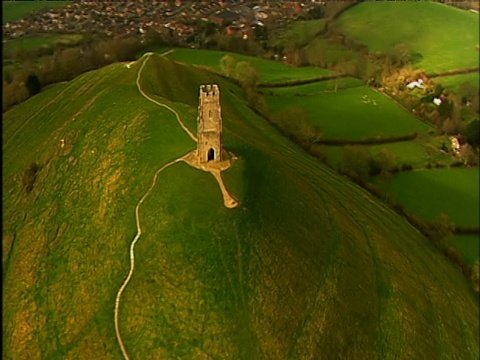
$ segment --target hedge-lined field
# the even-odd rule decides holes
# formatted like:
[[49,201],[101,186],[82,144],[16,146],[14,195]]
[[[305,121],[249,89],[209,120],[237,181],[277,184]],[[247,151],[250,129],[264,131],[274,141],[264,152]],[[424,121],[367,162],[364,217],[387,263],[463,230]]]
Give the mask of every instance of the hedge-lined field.
[[238,61],[245,61],[251,63],[259,72],[261,76],[260,80],[268,82],[282,81],[296,79],[305,79],[332,74],[330,70],[314,67],[305,67],[297,68],[278,61],[267,60],[259,58],[231,53],[222,51],[207,50],[181,49],[177,49],[168,55],[170,59],[191,64],[207,66],[219,71],[221,70],[220,61],[224,56],[228,54]]
[[477,166],[473,168],[449,168],[418,171],[396,174],[388,188],[395,198],[407,211],[415,214],[426,220],[435,220],[443,213],[447,214],[455,225],[470,227],[479,227],[480,218],[479,199],[479,170]]
[[[267,101],[272,113],[276,112],[291,106],[300,107],[306,110],[312,123],[322,129],[325,138],[336,138],[358,140],[378,136],[384,137],[391,136],[402,136],[417,132],[425,135],[432,127],[420,121],[387,97],[366,86],[355,86],[337,92],[333,91],[304,96],[298,96],[294,94],[304,94],[316,87],[333,88],[334,84],[323,83],[320,85],[305,85],[280,89],[270,89],[272,95],[267,95]],[[308,86],[308,90],[303,90],[303,86]]]

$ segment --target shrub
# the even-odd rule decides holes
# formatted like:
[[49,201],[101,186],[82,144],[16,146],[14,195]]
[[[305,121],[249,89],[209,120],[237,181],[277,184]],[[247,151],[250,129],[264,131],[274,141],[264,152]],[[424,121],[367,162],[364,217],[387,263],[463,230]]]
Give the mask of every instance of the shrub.
[[340,169],[341,173],[345,174],[354,179],[362,183],[366,182],[370,171],[371,154],[368,149],[362,146],[348,146],[348,145],[343,148],[342,153],[342,157],[340,165]]
[[479,264],[478,262],[474,264],[471,270],[471,274],[470,278],[473,285],[474,289],[477,293],[480,292],[480,277],[479,268]]
[[328,158],[327,153],[328,148],[324,145],[318,145],[314,144],[310,146],[309,151],[311,154],[324,163],[326,163]]
[[32,163],[30,167],[26,170],[25,171],[22,179],[22,183],[27,194],[29,194],[33,189],[37,174],[40,169],[39,165],[35,163]]
[[461,161],[457,161],[453,162],[451,165],[450,163],[450,167],[460,167],[464,166],[464,163]]
[[41,88],[40,80],[36,74],[30,74],[27,78],[26,83],[27,84],[25,84],[29,92],[29,95],[32,96],[37,94],[40,92]]

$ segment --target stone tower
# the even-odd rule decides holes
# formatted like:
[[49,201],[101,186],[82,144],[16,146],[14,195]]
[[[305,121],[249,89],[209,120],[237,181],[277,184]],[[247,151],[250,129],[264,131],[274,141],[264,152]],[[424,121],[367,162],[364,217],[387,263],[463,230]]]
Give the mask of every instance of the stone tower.
[[220,94],[217,84],[211,85],[201,85],[200,89],[198,115],[197,123],[198,135],[198,155],[200,163],[217,162],[222,161],[222,122],[220,100]]

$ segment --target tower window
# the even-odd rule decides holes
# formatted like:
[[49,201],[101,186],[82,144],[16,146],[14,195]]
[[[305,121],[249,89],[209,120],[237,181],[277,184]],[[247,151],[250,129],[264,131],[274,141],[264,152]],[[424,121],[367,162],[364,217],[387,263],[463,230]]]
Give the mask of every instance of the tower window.
[[209,110],[209,118],[213,117],[212,116],[212,112],[213,111]]

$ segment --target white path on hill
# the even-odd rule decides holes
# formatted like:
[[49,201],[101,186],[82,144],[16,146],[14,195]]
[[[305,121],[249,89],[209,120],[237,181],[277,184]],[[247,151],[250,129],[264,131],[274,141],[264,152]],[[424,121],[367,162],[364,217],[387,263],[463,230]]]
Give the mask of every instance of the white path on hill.
[[130,269],[128,274],[126,278],[120,288],[117,294],[115,304],[114,315],[115,329],[117,337],[118,342],[121,348],[123,355],[125,359],[130,359],[120,334],[119,321],[119,308],[121,297],[133,274],[135,266],[135,254],[134,249],[137,242],[142,234],[141,224],[140,219],[140,207],[150,193],[154,187],[157,181],[159,175],[163,170],[176,163],[184,160],[182,156],[181,158],[174,160],[160,168],[155,174],[151,185],[147,191],[140,200],[137,205],[135,209],[135,213],[137,229],[137,233],[132,242],[130,246]]
[[[142,73],[144,67],[152,53],[151,52],[145,54],[146,58],[142,64],[137,76],[137,81],[136,79],[137,86],[141,94],[147,99],[152,102],[169,110],[174,113],[177,119],[177,120],[181,126],[194,141],[197,142],[197,138],[186,126],[182,121],[177,111],[169,106],[165,104],[159,102],[151,98],[141,89],[140,83],[141,71]],[[168,53],[170,52],[162,54],[162,56]]]
[[[170,162],[158,169],[154,176],[152,184],[136,205],[135,212],[137,231],[136,235],[130,245],[130,268],[128,273],[117,294],[115,302],[114,315],[115,330],[118,342],[125,360],[131,360],[126,348],[121,336],[119,320],[119,310],[122,295],[132,276],[135,268],[135,246],[142,234],[140,218],[140,207],[148,196],[156,184],[159,175],[162,171],[170,166],[182,161],[195,168],[199,168],[189,159],[196,154],[195,150],[183,156]],[[150,52],[141,57],[146,57],[139,70],[136,82],[139,92],[148,100],[173,112],[181,126],[194,141],[197,142],[197,138],[185,125],[182,121],[177,111],[165,104],[163,104],[151,98],[141,89],[140,82],[141,73],[148,59],[154,53]],[[221,176],[221,171],[218,169],[202,169],[202,170],[211,172],[219,184],[224,200],[224,205],[228,208],[233,208],[239,204],[228,192]],[[160,56],[167,55],[175,50],[170,50]],[[125,65],[129,68],[132,63]]]

